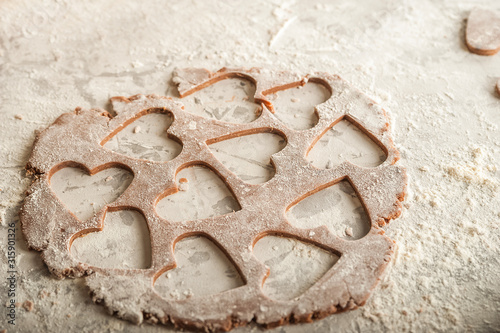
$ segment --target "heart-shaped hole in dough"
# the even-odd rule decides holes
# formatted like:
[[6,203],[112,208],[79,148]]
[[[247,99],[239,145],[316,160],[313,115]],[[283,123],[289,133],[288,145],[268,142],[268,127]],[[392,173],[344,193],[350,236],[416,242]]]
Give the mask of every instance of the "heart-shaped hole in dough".
[[242,286],[244,282],[236,268],[219,247],[206,237],[202,236],[192,236],[180,240],[175,246],[175,256],[177,264],[177,268],[166,271],[155,281],[154,287],[158,294],[167,299],[180,300],[192,297],[211,295],[216,294]]
[[330,129],[317,141],[309,152],[307,158],[316,168],[327,169],[334,168],[343,162],[348,161],[356,165],[370,168],[375,167],[381,164],[386,160],[387,156],[381,147],[349,120],[343,119],[337,123]]
[[250,184],[257,184],[264,183],[271,179],[275,173],[275,169],[271,162],[270,156],[282,150],[286,145],[286,140],[280,135],[269,133],[258,133],[238,137],[210,144],[209,147],[214,155],[231,171],[244,181]]
[[108,211],[105,216],[102,230],[85,234],[81,237],[74,239],[71,246],[71,254],[78,260],[93,266],[103,268],[142,269],[150,267],[151,263],[151,244],[149,231],[146,220],[142,214],[137,211],[129,209],[114,211]]
[[305,292],[319,280],[338,260],[339,256],[318,247],[312,244],[306,243],[293,238],[279,236],[265,236],[257,241],[253,248],[253,252],[257,259],[267,266],[270,270],[269,275],[265,281],[263,287],[263,292],[272,299],[281,300],[289,300],[297,298]]
[[167,133],[168,129],[173,122],[173,118],[171,114],[163,110],[151,109],[139,117],[115,134],[107,138],[101,143],[104,147],[123,155],[135,158],[159,162],[171,160],[181,153],[182,145]]
[[79,219],[83,221],[89,219],[97,212],[101,210],[104,206],[113,202],[126,190],[133,180],[133,173],[121,167],[109,167],[91,175],[87,168],[78,164],[72,163],[71,166],[63,167],[51,175],[50,182],[51,188],[63,204]]
[[289,222],[296,227],[307,229],[325,226],[334,234],[339,237],[349,240],[355,240],[364,237],[369,231],[371,227],[369,218],[353,187],[346,179],[333,185],[327,187],[304,198],[287,210],[286,216]]
[[185,106],[185,111],[207,118],[232,123],[248,123],[254,121],[261,114],[262,107],[254,101],[255,85],[247,80],[239,78],[227,78],[216,82],[183,98],[182,102]]
[[210,168],[200,165],[196,165],[183,169],[178,172],[176,179],[178,191],[168,195],[157,202],[156,209],[158,215],[172,222],[180,222],[201,219],[223,215],[242,209],[227,186]]
[[268,96],[273,106],[276,117],[286,125],[291,128],[298,130],[308,129],[313,127],[318,123],[318,118],[315,109],[316,106],[328,100],[331,94],[326,87],[322,84],[314,82],[308,82],[306,85],[278,91]]

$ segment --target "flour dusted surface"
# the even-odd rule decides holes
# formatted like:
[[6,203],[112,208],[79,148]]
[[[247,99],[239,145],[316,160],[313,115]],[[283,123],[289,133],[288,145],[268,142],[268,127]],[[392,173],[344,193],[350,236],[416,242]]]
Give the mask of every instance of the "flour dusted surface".
[[[366,331],[494,331],[499,329],[499,226],[498,191],[485,189],[482,185],[452,176],[446,170],[474,165],[471,149],[478,147],[492,158],[479,163],[486,177],[498,181],[499,171],[487,170],[487,165],[499,166],[498,130],[500,101],[492,90],[500,74],[498,55],[488,59],[468,53],[463,43],[464,20],[475,5],[500,10],[493,1],[464,2],[426,1],[403,3],[396,1],[376,3],[371,1],[330,3],[239,3],[235,5],[194,3],[187,5],[151,2],[146,7],[136,3],[118,4],[111,2],[87,5],[47,1],[42,3],[2,2],[0,62],[2,69],[0,94],[3,138],[1,142],[0,209],[3,231],[7,222],[16,220],[18,208],[29,182],[22,172],[34,138],[34,131],[44,128],[62,113],[70,111],[77,105],[106,107],[108,96],[155,92],[160,95],[173,92],[174,87],[167,84],[172,68],[194,65],[212,68],[224,66],[274,66],[306,72],[311,69],[336,72],[390,110],[403,162],[409,169],[413,193],[407,201],[407,210],[399,221],[386,227],[387,234],[399,243],[396,260],[386,282],[362,310],[334,316],[311,325],[285,328],[287,332],[309,331],[326,332],[341,329],[347,332]],[[18,231],[19,301],[34,300],[34,311],[19,310],[19,330],[35,327],[41,331],[119,331],[140,332],[144,330],[102,313],[102,309],[86,303],[87,291],[78,280],[53,281],[36,253],[28,252]],[[147,327],[150,331],[165,332],[165,327]]]

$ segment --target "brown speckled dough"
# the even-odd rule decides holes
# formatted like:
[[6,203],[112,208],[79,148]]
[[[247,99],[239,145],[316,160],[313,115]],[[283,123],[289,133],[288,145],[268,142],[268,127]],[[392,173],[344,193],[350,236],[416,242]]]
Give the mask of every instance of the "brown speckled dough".
[[[53,274],[59,278],[84,276],[96,302],[102,303],[110,312],[137,324],[144,321],[166,323],[170,322],[177,326],[213,330],[227,330],[253,321],[267,327],[298,322],[308,322],[339,311],[353,309],[365,303],[392,258],[395,245],[379,227],[400,215],[407,182],[405,169],[395,164],[399,156],[390,136],[389,119],[381,107],[337,76],[321,73],[302,76],[296,74],[255,69],[223,69],[215,73],[200,69],[176,70],[174,77],[182,97],[222,79],[241,76],[256,84],[255,100],[263,105],[259,118],[251,123],[232,124],[204,118],[184,111],[180,103],[165,97],[137,95],[130,98],[113,97],[114,118],[102,110],[80,110],[62,115],[50,126],[38,135],[27,167],[36,177],[23,204],[21,217],[23,231],[30,247],[42,252],[43,259]],[[245,285],[219,294],[176,301],[163,299],[153,289],[153,282],[164,272],[175,267],[174,246],[177,241],[192,234],[205,235],[222,249],[238,269]],[[252,253],[253,246],[260,237],[271,234],[288,236],[318,246],[339,256],[338,262],[318,281],[297,299],[286,301],[271,300],[263,294],[261,287],[269,271]],[[101,230],[105,213],[124,208],[134,209],[143,214],[150,230],[152,253],[151,267],[147,269],[104,269],[79,262],[72,257],[69,250],[72,241],[83,234]],[[336,236],[324,226],[312,229],[298,229],[287,222],[285,212],[299,200],[342,180],[349,180],[370,218],[371,228],[366,236],[357,240],[344,240]],[[174,176],[182,169],[194,165],[204,165],[215,171],[228,185],[241,207],[239,211],[215,217],[181,223],[168,221],[159,217],[154,208],[158,200],[178,191]],[[50,188],[50,176],[65,166],[78,166],[93,174],[108,167],[121,166],[135,174],[132,183],[117,200],[107,205],[87,221],[80,221],[65,207]],[[210,151],[207,144],[247,134],[263,132],[277,133],[286,138],[287,146],[271,158],[277,172],[272,179],[260,185],[248,185],[226,168]],[[127,157],[104,148],[102,144],[140,116],[151,112],[171,113],[175,119],[168,131],[169,136],[182,143],[182,152],[170,162],[154,162]],[[385,162],[374,168],[363,168],[346,161],[331,169],[318,169],[306,160],[307,153],[323,134],[342,119],[351,121],[380,146],[388,156]],[[318,124],[311,129],[298,131],[288,128],[273,115],[273,107],[266,95],[283,89],[306,84],[308,80],[324,85],[331,93],[331,97],[324,103],[317,106]],[[194,121],[196,130],[189,128]]]
[[500,49],[500,16],[490,10],[486,10],[477,8],[472,10],[468,18],[466,32],[466,43],[470,51],[480,55],[495,55]]

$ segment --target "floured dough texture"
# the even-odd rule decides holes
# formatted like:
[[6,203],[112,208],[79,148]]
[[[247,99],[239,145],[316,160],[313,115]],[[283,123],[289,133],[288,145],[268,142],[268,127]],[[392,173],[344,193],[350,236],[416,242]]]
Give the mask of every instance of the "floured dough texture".
[[[227,330],[253,321],[267,327],[289,323],[306,322],[340,311],[353,309],[365,303],[370,293],[380,280],[394,253],[394,242],[385,236],[381,226],[400,215],[406,188],[406,171],[395,163],[399,156],[390,136],[389,119],[381,107],[337,76],[321,73],[306,75],[260,69],[224,69],[214,73],[201,69],[178,69],[174,76],[181,98],[221,80],[238,77],[252,81],[256,87],[254,99],[260,108],[257,120],[238,124],[209,119],[187,112],[180,103],[166,97],[137,95],[129,98],[119,97],[112,98],[115,117],[102,110],[80,110],[62,115],[37,137],[27,168],[36,177],[24,202],[21,215],[22,229],[30,247],[42,252],[43,259],[53,274],[59,278],[84,276],[95,301],[104,304],[110,312],[138,324],[144,321],[208,330]],[[214,242],[235,266],[241,278],[234,288],[205,296],[164,298],[157,293],[152,285],[176,266],[174,246],[185,237],[202,236]],[[119,211],[135,212],[142,215],[148,226],[151,242],[151,264],[149,268],[99,267],[80,262],[69,251],[74,240],[81,235],[102,231],[105,214]],[[254,246],[259,240],[270,236],[295,239],[318,248],[315,255],[319,258],[330,252],[331,267],[306,290],[302,290],[290,299],[272,299],[264,293],[262,286],[270,272],[263,261],[267,260],[260,247],[254,253]],[[341,237],[325,226],[311,227],[291,225],[285,214],[304,198],[342,182],[348,182],[363,205],[370,222],[368,233],[359,239],[351,240]],[[222,215],[205,217],[189,221],[171,221],[157,214],[156,205],[162,199],[177,193],[187,183],[176,180],[176,174],[187,167],[200,166],[213,170],[227,186],[239,205]],[[134,177],[131,183],[115,201],[107,203],[87,220],[80,220],[60,201],[50,185],[51,176],[66,167],[79,167],[91,175],[115,167],[130,171]],[[270,157],[276,172],[271,179],[259,184],[249,184],[241,179],[213,155],[208,145],[222,141],[256,133],[271,133],[284,137],[287,146]],[[386,155],[386,160],[376,167],[362,167],[348,160],[323,168],[313,166],[306,157],[319,139],[340,121],[349,121],[378,145]],[[170,115],[173,121],[167,132],[168,138],[181,144],[182,150],[169,161],[133,158],[106,148],[124,128],[138,135],[142,130],[133,123],[142,116],[155,113]],[[304,85],[308,81],[323,85],[332,95],[315,109],[318,122],[310,129],[291,129],[274,116],[274,107],[268,96],[282,90]],[[280,281],[271,271],[270,280]]]

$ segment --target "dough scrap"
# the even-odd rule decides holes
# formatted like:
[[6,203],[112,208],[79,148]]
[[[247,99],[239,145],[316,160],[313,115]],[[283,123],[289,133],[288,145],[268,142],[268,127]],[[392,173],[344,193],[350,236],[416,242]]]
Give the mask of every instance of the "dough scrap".
[[472,10],[468,18],[466,30],[466,43],[470,51],[477,54],[490,56],[496,54],[500,49],[500,17],[495,12],[488,10],[477,8]]
[[[21,211],[22,230],[30,248],[40,251],[50,271],[58,278],[85,276],[95,302],[103,304],[111,313],[137,324],[147,321],[209,331],[226,331],[253,321],[267,328],[290,323],[307,322],[363,305],[380,280],[394,253],[394,242],[385,236],[381,226],[400,215],[407,184],[406,170],[396,163],[399,156],[391,138],[389,117],[380,106],[337,76],[324,73],[305,75],[261,69],[223,69],[213,73],[204,69],[178,69],[174,75],[181,98],[222,79],[237,77],[248,79],[256,85],[255,100],[263,106],[257,121],[241,124],[226,123],[184,112],[182,104],[170,98],[153,95],[111,98],[115,117],[102,110],[80,110],[64,114],[38,135],[26,169],[36,177],[28,192]],[[163,273],[175,267],[174,246],[183,237],[197,234],[208,237],[225,252],[243,277],[245,285],[219,294],[174,301],[162,298],[153,289],[154,281]],[[316,245],[341,257],[324,276],[298,298],[285,301],[272,300],[264,295],[261,289],[269,270],[252,254],[254,244],[265,235],[282,235]],[[74,259],[69,250],[74,239],[87,233],[101,231],[105,213],[127,208],[138,210],[146,219],[150,231],[152,254],[151,267],[144,269],[109,269],[90,266]],[[236,212],[186,223],[171,222],[159,217],[155,210],[156,203],[164,196],[178,191],[174,176],[178,171],[193,165],[204,165],[215,171],[231,190],[243,209]],[[370,218],[371,228],[367,235],[357,241],[348,241],[334,235],[324,226],[311,229],[296,228],[287,222],[284,212],[303,198],[343,180],[350,182]],[[67,166],[79,167],[93,174],[110,167],[121,166],[133,172],[135,179],[117,200],[108,204],[86,221],[80,221],[62,203],[50,188],[50,176]],[[286,138],[288,146],[271,157],[277,172],[272,179],[260,185],[247,184],[222,165],[210,151],[207,144],[239,136],[262,132],[277,133]],[[170,113],[175,118],[167,133],[183,144],[181,154],[167,162],[153,162],[125,156],[103,148],[104,143],[137,118],[150,112]],[[306,154],[323,134],[343,118],[352,122],[381,147],[387,155],[386,161],[374,168],[359,167],[347,161],[328,169],[317,169],[306,160]],[[331,98],[316,107],[318,124],[307,130],[292,130],[274,117],[272,103],[266,96],[280,90],[303,85],[308,81],[323,84],[331,93]],[[190,126],[194,121],[197,129]]]

